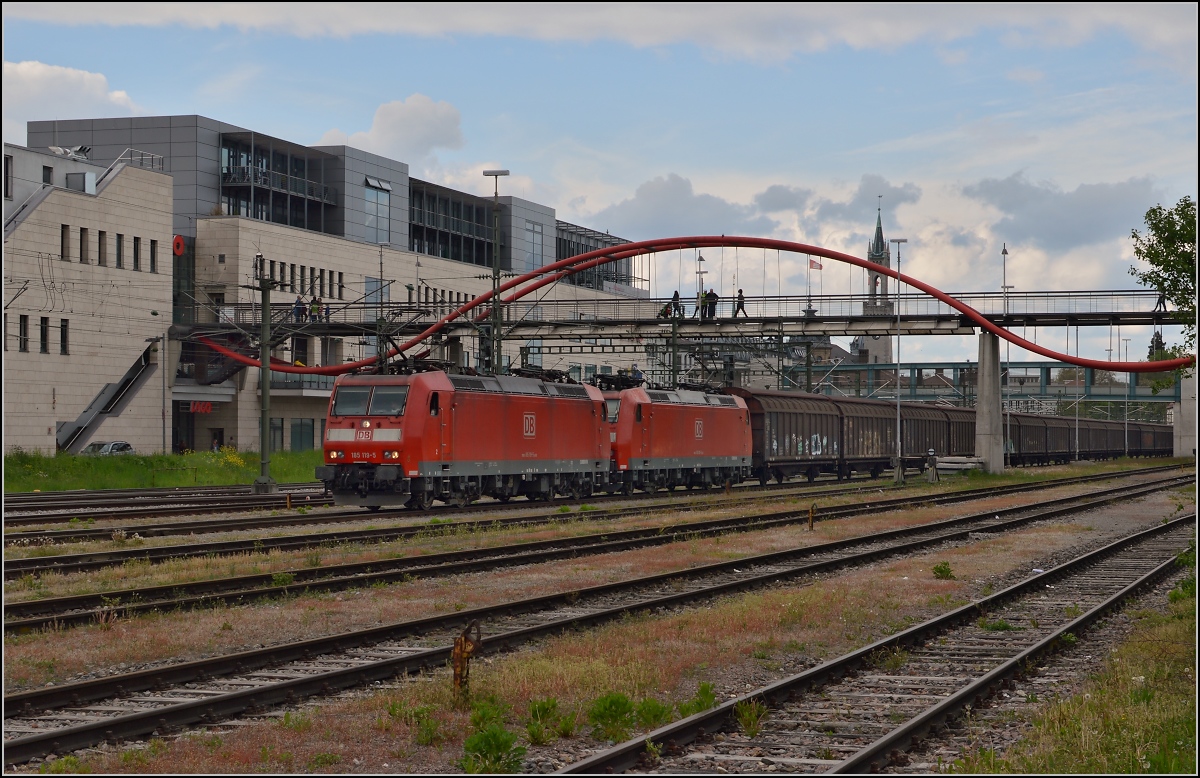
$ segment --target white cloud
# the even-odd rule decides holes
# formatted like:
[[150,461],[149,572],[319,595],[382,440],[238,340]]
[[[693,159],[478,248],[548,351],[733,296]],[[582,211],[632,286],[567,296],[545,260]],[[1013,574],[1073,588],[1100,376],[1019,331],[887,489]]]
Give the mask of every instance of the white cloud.
[[5,61],[3,65],[3,140],[23,146],[26,142],[26,122],[32,120],[91,118],[129,116],[142,111],[125,91],[109,89],[108,79],[102,74],[32,61],[16,63]]
[[1089,5],[1067,4],[1016,5],[990,4],[939,5],[923,13],[906,4],[736,4],[598,3],[570,5],[458,3],[425,5],[402,3],[297,4],[280,14],[276,4],[263,4],[4,3],[4,18],[67,24],[215,27],[224,26],[310,37],[394,33],[431,37],[455,35],[508,36],[547,41],[615,40],[642,48],[687,42],[727,56],[776,63],[799,53],[846,46],[856,49],[891,49],[918,41],[942,45],[990,29],[1005,31],[1008,45],[1072,46],[1112,30],[1124,33],[1138,45],[1194,78],[1196,53],[1196,7],[1192,4]]
[[370,129],[348,135],[337,127],[327,131],[315,146],[348,145],[415,165],[430,164],[435,148],[454,149],[462,148],[461,115],[457,108],[447,102],[436,102],[423,94],[413,94],[405,100],[384,103],[377,109]]

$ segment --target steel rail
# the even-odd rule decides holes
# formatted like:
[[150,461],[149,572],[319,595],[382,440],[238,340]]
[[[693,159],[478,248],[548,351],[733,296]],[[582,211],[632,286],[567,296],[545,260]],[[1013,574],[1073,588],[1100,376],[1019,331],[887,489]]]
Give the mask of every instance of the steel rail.
[[[581,518],[583,513],[569,514],[555,512],[536,515],[407,527],[298,535],[242,541],[229,541],[113,551],[17,558],[6,561],[4,575],[7,580],[54,571],[66,573],[94,569],[135,560],[155,562],[213,554],[224,555],[318,547],[332,543],[355,542],[387,542],[430,532],[476,531],[480,528],[524,526]],[[961,491],[945,493],[950,501],[1003,494],[1176,470],[1178,465],[1043,481],[1035,484]],[[214,525],[210,522],[164,525],[172,530],[169,534],[194,533],[204,531],[226,531],[273,526],[320,523],[318,518],[269,517],[246,528],[238,521]],[[586,517],[591,521],[616,518],[662,507],[667,510],[717,507],[724,502],[690,501],[686,498],[681,501],[588,512]],[[854,487],[816,492],[799,491],[806,496],[824,497],[855,493],[863,489]],[[112,527],[99,530],[84,530],[87,538],[104,539],[112,536]],[[149,537],[159,533],[156,529],[128,527],[124,531]],[[359,520],[364,515],[356,512],[337,521]],[[787,491],[780,489],[784,493],[763,495],[764,500],[787,496]],[[876,487],[882,491],[892,491],[898,487],[888,485]],[[886,502],[874,501],[868,505],[887,506]],[[389,518],[391,514],[373,516],[375,520]],[[824,519],[824,510],[818,509],[817,517]]]
[[[955,626],[974,620],[997,606],[1026,594],[1043,591],[1046,586],[1138,543],[1195,523],[1195,513],[1135,533],[1020,582],[1001,591],[794,675],[729,700],[711,709],[665,726],[569,765],[557,772],[567,774],[584,774],[622,772],[636,766],[644,758],[647,743],[676,750],[702,736],[720,731],[732,721],[737,705],[755,702],[777,705],[855,673],[879,652],[916,644]],[[906,734],[890,735],[888,744],[874,743],[868,754],[845,767],[845,771],[853,772],[878,759],[881,752],[892,750],[894,744],[927,731],[948,714],[942,709],[935,713],[927,712],[903,725]],[[1176,565],[1173,555],[1136,583],[1123,589],[1126,597],[1160,577]],[[964,703],[971,702],[1008,675],[992,677],[989,673],[972,684],[973,692],[958,699]],[[1106,602],[1066,625],[1088,624],[1113,603]],[[1042,651],[1054,647],[1054,641],[1049,641]],[[1055,630],[1060,638],[1068,629]],[[1015,665],[1004,672],[1016,672]]]
[[[4,605],[5,632],[26,632],[52,625],[56,628],[86,624],[102,619],[157,611],[247,603],[258,599],[322,591],[333,591],[408,580],[414,577],[438,577],[608,553],[676,542],[682,537],[705,537],[803,523],[807,518],[803,508],[754,516],[709,520],[669,526],[613,532],[400,559],[309,568],[204,581],[8,603]],[[1072,513],[1194,481],[1193,475],[1147,483],[1126,485],[1084,495],[1070,496],[878,533],[873,539],[898,538],[1037,510],[1039,519]],[[827,509],[822,520],[845,518],[879,510],[877,505]],[[1008,521],[971,528],[972,532],[990,531],[994,527],[1008,528]],[[289,579],[288,584],[275,584],[281,574]],[[829,548],[823,545],[814,547],[817,554]]]
[[[6,492],[3,497],[6,508],[13,507],[36,510],[46,505],[58,503],[89,506],[110,504],[120,501],[143,501],[149,499],[187,497],[251,496],[251,487],[247,485],[212,485],[204,486],[157,487],[90,490],[65,490],[30,492]],[[280,485],[280,492],[303,493],[307,492],[324,493],[324,484],[315,481],[310,483],[289,483]]]
[[[145,537],[166,535],[229,531],[244,528],[259,528],[292,524],[313,524],[355,521],[376,521],[383,518],[468,513],[480,513],[499,510],[519,510],[534,505],[534,501],[521,501],[510,503],[488,501],[474,503],[464,507],[445,505],[421,511],[399,507],[388,511],[365,511],[360,508],[310,516],[269,516],[248,518],[243,517],[120,527],[131,533],[136,532]],[[116,527],[109,525],[103,527],[74,528],[62,530],[32,530],[4,534],[4,543],[23,542],[29,544],[107,538]],[[853,479],[846,481],[823,479],[815,482],[796,482],[761,486],[757,484],[733,487],[751,493],[762,492],[766,493],[795,491],[799,492],[827,488],[835,484],[858,483],[864,488],[876,479]],[[704,492],[686,489],[676,493],[665,489],[652,493],[638,492],[631,496],[616,494],[595,494],[583,500],[598,503],[658,499],[675,494],[694,497]],[[26,526],[48,523],[68,523],[70,519],[82,519],[80,512],[72,512],[47,519],[43,516],[16,517],[16,523]],[[189,513],[186,508],[168,508],[162,510],[163,515]],[[310,500],[293,507],[321,507],[329,502],[318,503]],[[566,504],[567,500],[555,500],[554,504]],[[145,513],[140,516],[152,516],[158,513]],[[138,518],[139,514],[131,514],[128,518]],[[1179,466],[1162,466],[1168,470]],[[7,525],[15,522],[6,518]]]

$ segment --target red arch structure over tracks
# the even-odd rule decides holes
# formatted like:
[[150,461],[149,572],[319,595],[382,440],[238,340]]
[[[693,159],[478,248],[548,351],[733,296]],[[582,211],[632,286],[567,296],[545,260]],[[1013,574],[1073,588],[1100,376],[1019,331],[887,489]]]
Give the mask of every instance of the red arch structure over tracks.
[[[512,302],[577,272],[608,263],[632,257],[673,250],[727,247],[771,249],[826,258],[881,273],[920,290],[957,310],[982,328],[1026,350],[1062,362],[1084,367],[1122,372],[1165,372],[1185,367],[1195,362],[1195,357],[1147,362],[1114,362],[1083,358],[1055,351],[1027,340],[991,322],[974,308],[919,280],[851,255],[817,246],[774,239],[732,236],[695,236],[636,242],[574,256],[511,279],[500,286],[500,293],[512,292],[501,303]],[[474,311],[476,321],[482,321],[489,316],[492,292],[488,291],[441,318],[420,333],[388,353],[389,359],[418,345],[441,330],[445,325]],[[314,367],[272,364],[271,370],[288,373],[338,375],[376,364],[376,357],[337,365]],[[200,342],[225,356],[248,366],[260,367],[260,361],[232,351],[206,337],[200,337]]]

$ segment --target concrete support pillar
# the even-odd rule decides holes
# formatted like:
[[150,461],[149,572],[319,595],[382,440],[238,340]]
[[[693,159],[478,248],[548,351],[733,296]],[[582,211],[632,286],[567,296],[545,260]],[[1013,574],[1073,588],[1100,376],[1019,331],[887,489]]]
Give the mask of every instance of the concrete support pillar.
[[999,342],[998,336],[984,331],[979,336],[978,384],[977,388],[975,456],[983,459],[986,472],[999,474],[1004,468],[1004,445]]
[[1195,458],[1197,445],[1197,372],[1193,367],[1191,376],[1182,380],[1181,389],[1181,402],[1174,404],[1174,457],[1191,457]]

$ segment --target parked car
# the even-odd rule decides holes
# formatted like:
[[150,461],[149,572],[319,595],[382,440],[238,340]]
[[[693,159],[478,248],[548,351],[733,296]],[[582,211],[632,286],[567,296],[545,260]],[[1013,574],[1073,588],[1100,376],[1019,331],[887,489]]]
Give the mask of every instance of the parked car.
[[107,442],[94,442],[87,445],[80,453],[86,455],[105,455],[134,454],[135,452],[131,444],[124,441],[111,441]]

